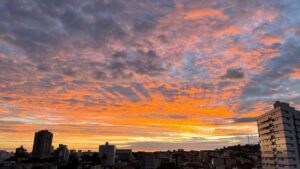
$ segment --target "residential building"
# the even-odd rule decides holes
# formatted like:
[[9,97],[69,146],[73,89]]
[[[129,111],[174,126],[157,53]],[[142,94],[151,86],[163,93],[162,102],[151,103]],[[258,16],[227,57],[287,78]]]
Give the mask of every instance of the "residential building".
[[115,164],[115,159],[116,149],[115,145],[110,145],[107,141],[105,145],[100,145],[99,148],[99,152],[102,163],[102,166],[105,167],[113,167]]
[[6,151],[4,151],[0,150],[0,164],[2,164],[5,160],[10,158],[12,155],[12,154]]
[[299,169],[300,167],[299,153],[300,141],[300,112],[293,107],[292,107],[287,103],[276,101],[273,109],[258,117],[257,120],[262,160],[262,165],[263,169]]
[[16,148],[15,154],[17,157],[21,157],[26,155],[27,154],[27,150],[21,145],[20,147]]
[[143,169],[155,169],[159,167],[160,163],[161,162],[157,159],[155,157],[154,153],[146,153],[144,156],[144,162]]
[[219,169],[225,169],[226,166],[225,165],[224,159],[222,158],[212,158],[211,163],[214,168]]
[[67,145],[59,144],[59,146],[56,150],[55,153],[55,157],[57,161],[62,162],[68,162],[69,158],[70,152],[68,149]]
[[133,156],[132,151],[131,149],[117,149],[116,152],[116,159],[117,159],[121,161],[129,161],[133,160]]

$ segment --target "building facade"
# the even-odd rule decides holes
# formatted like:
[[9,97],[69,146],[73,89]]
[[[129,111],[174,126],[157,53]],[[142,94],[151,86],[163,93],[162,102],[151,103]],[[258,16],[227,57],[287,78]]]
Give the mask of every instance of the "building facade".
[[43,159],[44,158],[49,158],[52,150],[53,149],[52,144],[53,134],[47,130],[42,130],[40,131],[35,133],[33,148],[32,153],[32,157],[37,158]]
[[293,107],[286,103],[280,102],[275,102],[273,110],[271,110],[262,115],[257,118],[258,130],[260,142],[261,155],[262,159],[262,165],[263,169],[299,169],[300,167],[299,151],[300,145],[300,112]]
[[99,148],[99,154],[102,162],[102,166],[105,167],[113,167],[115,164],[115,159],[116,149],[115,145],[110,145],[107,141],[105,145],[100,145]]

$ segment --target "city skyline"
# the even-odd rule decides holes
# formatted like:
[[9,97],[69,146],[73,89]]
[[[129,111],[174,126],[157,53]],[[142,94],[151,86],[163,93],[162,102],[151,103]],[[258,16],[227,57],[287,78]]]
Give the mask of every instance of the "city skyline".
[[196,150],[213,149],[225,146],[258,142],[256,117],[271,109],[276,100],[289,103],[296,109],[300,109],[300,1],[294,0],[280,1],[276,0],[254,1],[192,0],[74,0],[1,0],[0,8],[0,150],[13,150],[21,145],[31,151],[35,131],[48,130],[54,133],[53,144],[56,148],[60,144],[68,145],[68,149],[97,150],[100,144],[107,142],[117,145],[121,148],[150,151],[176,149]]
[[[54,134],[56,134],[46,129],[41,130],[37,131],[36,130],[32,144],[37,146],[35,147],[39,147],[47,145],[45,148],[34,148],[34,146],[30,147],[29,149],[22,144],[21,144],[10,151],[4,149],[0,150],[1,151],[7,151],[7,153],[16,153],[20,150],[29,153],[30,157],[35,158],[42,159],[46,159],[50,158],[49,155],[54,153],[55,150],[58,150],[66,148],[68,151],[81,152],[101,152],[101,147],[105,147],[108,146],[109,148],[113,147],[115,152],[117,150],[121,151],[124,150],[129,150],[133,152],[140,152],[149,153],[155,152],[176,151],[211,151],[220,149],[232,146],[236,146],[259,145],[259,143],[251,143],[248,139],[248,142],[242,145],[238,144],[239,145],[223,145],[222,147],[218,147],[215,149],[201,149],[203,150],[190,149],[186,150],[181,147],[177,147],[176,149],[154,150],[150,151],[144,150],[133,150],[126,147],[120,147],[117,145],[109,143],[110,142],[99,143],[97,148],[89,149],[76,149],[74,148],[68,149],[68,145],[66,145],[63,143],[57,143],[57,145],[53,145]],[[49,141],[48,139],[49,135],[51,139]],[[48,136],[44,136],[46,131],[46,134]],[[34,141],[37,139],[39,141]],[[36,152],[39,151],[38,153]]]
[[[42,153],[43,154],[46,153],[47,155],[56,148],[68,147],[67,146],[69,145],[65,145],[62,143],[55,143],[56,146],[53,145],[54,135],[52,132],[46,129],[44,129],[35,132],[33,142],[33,146],[28,148],[31,148],[32,150],[31,152],[33,157],[43,157]],[[182,147],[176,147],[173,149],[167,149],[145,150],[133,149],[136,151],[150,152],[163,151],[165,151],[184,150],[184,146]],[[240,145],[252,145],[259,144],[259,142],[255,142],[257,141],[255,139],[253,143],[252,137],[250,142],[250,136],[247,136],[247,142],[237,144]],[[95,148],[80,149],[72,148],[72,149],[72,150],[83,151],[93,151],[98,150]],[[194,151],[199,151],[214,150],[212,149],[189,149],[186,151],[191,151],[196,150]],[[220,147],[216,147],[213,149],[224,148],[222,147],[231,146],[237,146],[235,145],[228,144],[226,145],[220,145]],[[274,103],[274,107],[277,104],[289,105],[290,104],[283,102],[277,101]],[[3,149],[1,150],[6,150],[11,152],[15,152],[12,150],[16,150],[19,148],[17,147],[9,149]],[[131,147],[124,147],[121,145],[120,147],[116,147],[116,145],[111,145],[115,148],[122,148],[125,150]],[[24,145],[25,144],[20,144],[21,149],[25,148],[28,151]],[[107,142],[105,142],[105,145],[107,145],[112,146]],[[99,152],[101,146],[105,146],[101,144],[99,146]],[[258,135],[259,133],[259,127],[258,129]],[[257,118],[259,119],[261,115]]]

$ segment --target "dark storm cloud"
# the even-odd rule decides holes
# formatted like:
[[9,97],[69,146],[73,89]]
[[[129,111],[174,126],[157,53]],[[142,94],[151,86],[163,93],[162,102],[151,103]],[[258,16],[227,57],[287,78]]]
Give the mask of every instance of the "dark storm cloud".
[[240,79],[244,78],[245,74],[244,76],[244,73],[241,68],[230,68],[232,69],[227,69],[226,74],[222,76],[222,79]]

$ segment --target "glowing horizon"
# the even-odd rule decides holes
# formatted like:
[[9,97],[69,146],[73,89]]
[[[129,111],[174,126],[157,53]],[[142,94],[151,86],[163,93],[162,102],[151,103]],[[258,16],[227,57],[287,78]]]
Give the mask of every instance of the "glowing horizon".
[[74,1],[62,0],[2,0],[0,6],[0,149],[13,150],[22,144],[31,152],[35,131],[46,129],[54,133],[54,147],[65,143],[70,149],[97,150],[99,145],[108,142],[118,147],[149,151],[175,149],[183,148],[187,150],[212,149],[230,145],[247,143],[250,136],[251,143],[258,143],[255,117],[272,108],[272,104],[277,100],[288,102],[294,107],[300,107],[300,5],[300,1],[294,0],[285,1],[267,0],[262,2],[258,0],[248,1],[233,0],[229,2],[220,0],[207,1],[181,0],[99,0]]

